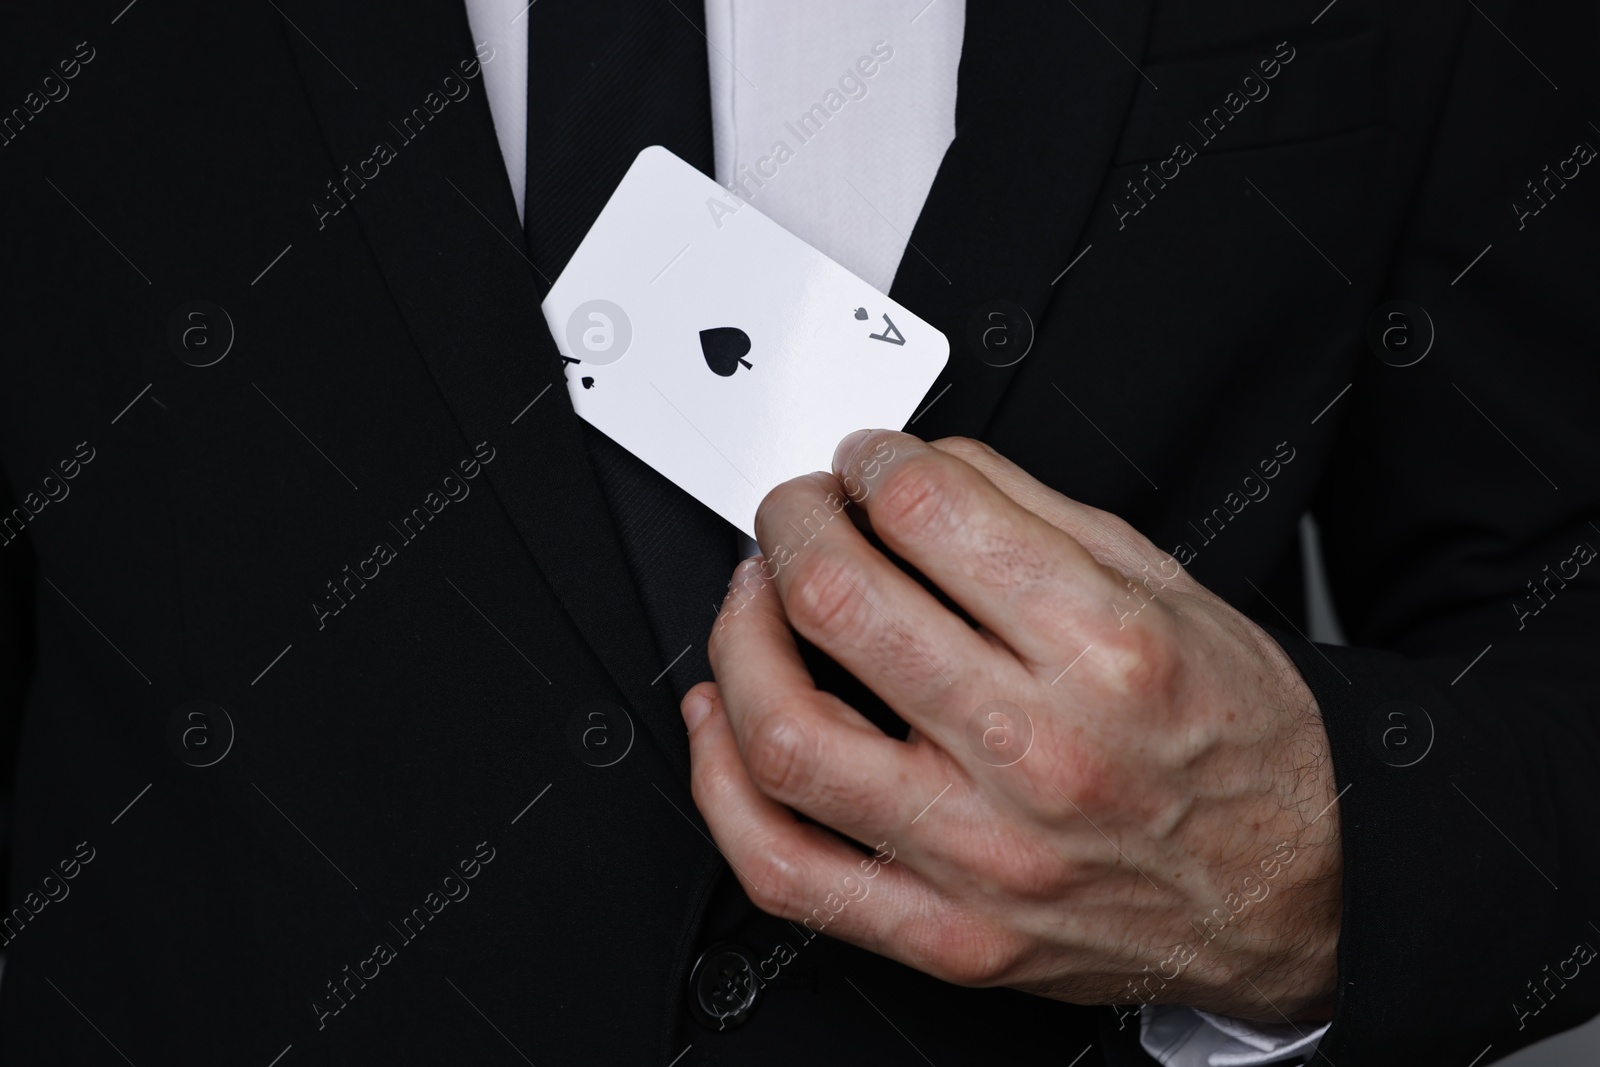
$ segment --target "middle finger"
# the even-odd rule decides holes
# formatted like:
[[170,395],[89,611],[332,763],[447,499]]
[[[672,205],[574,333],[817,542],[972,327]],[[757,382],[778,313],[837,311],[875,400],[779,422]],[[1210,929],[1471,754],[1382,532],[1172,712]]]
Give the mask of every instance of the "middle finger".
[[947,747],[959,737],[963,724],[953,719],[975,692],[992,692],[1009,671],[1021,669],[1012,656],[982,637],[876,549],[842,513],[844,499],[836,478],[817,472],[785,483],[767,495],[756,515],[756,533],[772,569],[787,618],[797,631],[860,679],[909,722]]

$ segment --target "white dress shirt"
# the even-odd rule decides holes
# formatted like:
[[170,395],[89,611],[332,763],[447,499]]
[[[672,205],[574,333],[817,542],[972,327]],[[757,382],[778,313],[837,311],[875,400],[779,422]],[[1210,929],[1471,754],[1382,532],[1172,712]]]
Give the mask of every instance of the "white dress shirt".
[[[944,154],[954,138],[957,76],[965,23],[965,0],[813,0],[790,6],[705,0],[716,179],[771,218],[881,291],[888,291]],[[1141,1012],[1141,1042],[1165,1067],[1257,1067],[1312,1053],[1325,1026],[1308,1035],[1249,1025],[1170,1005]],[[474,41],[492,44],[496,61],[482,67],[484,87],[520,217],[524,207],[528,0],[465,0]]]

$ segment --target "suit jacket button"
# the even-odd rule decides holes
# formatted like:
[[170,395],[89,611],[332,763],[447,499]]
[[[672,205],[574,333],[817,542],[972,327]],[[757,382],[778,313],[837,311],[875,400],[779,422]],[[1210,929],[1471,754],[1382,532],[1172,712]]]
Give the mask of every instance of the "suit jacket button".
[[753,954],[741,945],[722,943],[707,948],[697,961],[689,979],[689,1005],[691,1013],[699,1023],[716,1030],[726,1030],[746,1023],[756,1008],[762,986],[757,976]]

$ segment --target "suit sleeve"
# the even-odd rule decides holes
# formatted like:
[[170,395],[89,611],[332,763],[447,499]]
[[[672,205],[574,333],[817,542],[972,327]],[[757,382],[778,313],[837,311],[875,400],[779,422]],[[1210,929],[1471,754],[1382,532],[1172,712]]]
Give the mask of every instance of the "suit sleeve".
[[1349,393],[1330,413],[1342,421],[1315,506],[1334,596],[1351,647],[1312,645],[1294,635],[1277,634],[1317,697],[1332,744],[1346,870],[1336,1015],[1318,1056],[1338,1064],[1470,1063],[1492,1046],[1484,1064],[1600,1012],[1600,848],[1600,476],[1600,304],[1595,252],[1600,226],[1600,113],[1587,43],[1596,39],[1596,8],[1565,3],[1471,14],[1447,104],[1390,269],[1386,293],[1424,309],[1386,322],[1411,332],[1389,335],[1388,361],[1363,352]]

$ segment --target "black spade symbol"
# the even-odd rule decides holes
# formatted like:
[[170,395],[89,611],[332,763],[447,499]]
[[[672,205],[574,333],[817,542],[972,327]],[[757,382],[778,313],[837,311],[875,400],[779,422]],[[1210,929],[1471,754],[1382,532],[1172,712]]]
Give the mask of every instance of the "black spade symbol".
[[748,369],[753,369],[752,365],[743,358],[751,349],[751,341],[744,331],[735,327],[719,327],[700,331],[699,337],[703,354],[708,367],[717,375],[725,377],[733,375],[741,364]]
[[593,388],[595,381],[593,377],[585,376],[580,380],[584,389],[588,389]]
[[869,316],[867,311],[864,307],[855,309],[854,316],[856,320],[865,321]]

